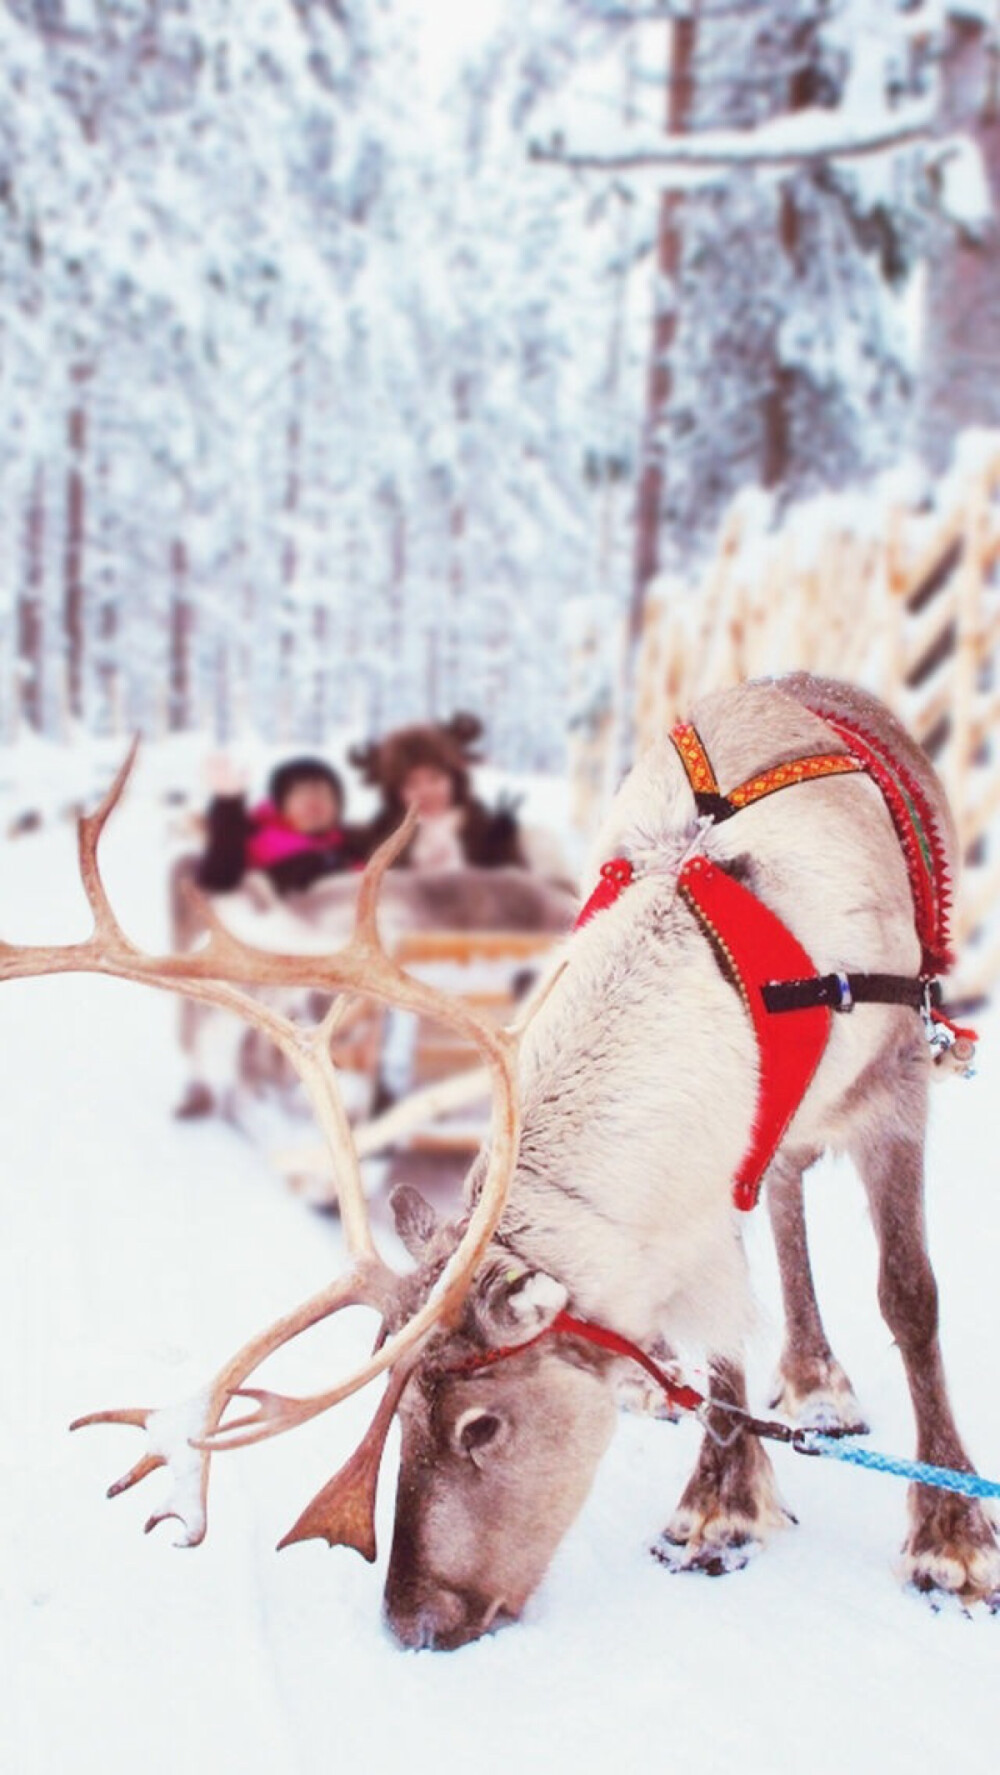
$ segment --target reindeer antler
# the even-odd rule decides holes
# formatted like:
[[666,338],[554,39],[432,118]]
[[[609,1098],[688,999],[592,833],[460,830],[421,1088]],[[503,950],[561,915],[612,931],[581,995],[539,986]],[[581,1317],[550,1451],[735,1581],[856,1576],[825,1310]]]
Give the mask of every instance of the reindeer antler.
[[[391,1369],[390,1380],[372,1426],[357,1452],[306,1511],[282,1544],[316,1533],[375,1557],[373,1515],[379,1459],[396,1405],[433,1327],[454,1320],[502,1213],[516,1159],[519,1134],[514,1073],[517,1037],[492,1027],[469,1007],[405,973],[387,952],[378,931],[377,902],[384,874],[409,840],[417,819],[412,812],[370,860],[361,879],[352,938],[330,955],[288,955],[254,948],[230,932],[200,895],[196,899],[209,936],[203,947],[184,955],[150,956],[127,938],[111,906],[98,866],[98,841],[129,780],[139,744],[136,740],[98,810],[78,822],[80,874],[95,926],[84,942],[54,946],[0,945],[0,980],[82,970],[144,982],[235,1013],[265,1032],[289,1060],[303,1082],[332,1157],[351,1267],[347,1274],[246,1343],[194,1399],[165,1410],[134,1408],[98,1412],[76,1419],[71,1428],[110,1422],[142,1427],[150,1438],[147,1452],[108,1492],[118,1495],[166,1464],[175,1480],[166,1505],[146,1522],[147,1531],[170,1516],[183,1522],[183,1545],[196,1545],[205,1535],[209,1469],[212,1452],[257,1442],[310,1420]],[[401,1329],[378,1344],[366,1363],[339,1385],[311,1398],[296,1399],[243,1385],[271,1353],[343,1307],[365,1303],[389,1318],[401,1281],[379,1255],[372,1236],[358,1160],[330,1052],[331,1038],[350,998],[359,995],[424,1014],[457,1030],[479,1049],[490,1072],[494,1094],[487,1176],[466,1230],[428,1298]],[[336,995],[322,1022],[303,1028],[240,987],[305,985],[328,989]],[[221,1421],[233,1397],[252,1397],[255,1411],[226,1425]]]

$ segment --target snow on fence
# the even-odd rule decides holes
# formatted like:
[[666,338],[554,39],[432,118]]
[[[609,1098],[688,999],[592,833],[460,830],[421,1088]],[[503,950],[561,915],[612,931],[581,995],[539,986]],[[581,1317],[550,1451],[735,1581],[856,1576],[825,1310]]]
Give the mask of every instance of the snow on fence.
[[952,989],[956,999],[986,995],[1000,978],[1000,933],[994,916],[1000,887],[1000,434],[979,435],[957,456],[955,469],[931,499],[832,497],[792,509],[777,528],[768,528],[761,500],[746,496],[736,501],[725,520],[715,557],[696,587],[662,585],[647,609],[636,669],[636,740],[640,749],[687,710],[697,696],[748,678],[802,668],[852,680],[882,696],[922,743],[945,781],[958,826],[965,865],[954,925],[961,958]]

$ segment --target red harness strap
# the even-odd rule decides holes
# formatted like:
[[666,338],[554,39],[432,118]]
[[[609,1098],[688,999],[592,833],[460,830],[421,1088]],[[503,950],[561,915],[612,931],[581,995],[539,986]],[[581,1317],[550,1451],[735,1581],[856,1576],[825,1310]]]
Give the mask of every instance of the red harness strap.
[[[798,1010],[793,1018],[771,1016],[765,1005],[761,988],[774,980],[819,978],[818,971],[807,952],[778,917],[746,887],[699,855],[682,868],[677,886],[715,946],[751,1018],[758,1046],[759,1064],[758,1100],[750,1141],[734,1180],[733,1197],[736,1207],[747,1212],[756,1206],[764,1173],[819,1064],[830,1029],[832,1012],[821,1005]],[[600,882],[577,918],[575,929],[582,927],[598,911],[612,905],[635,877],[630,860],[618,857],[603,865]]]
[[636,1361],[663,1391],[669,1403],[678,1410],[695,1411],[705,1402],[704,1396],[694,1388],[674,1381],[647,1353],[630,1340],[608,1328],[578,1318],[561,1310],[551,1322],[533,1337],[515,1345],[502,1346],[480,1352],[449,1368],[448,1374],[472,1374],[526,1351],[550,1336],[562,1334],[573,1335],[615,1354]]
[[840,735],[867,775],[874,781],[882,793],[902,849],[910,881],[917,931],[923,948],[922,972],[931,975],[948,971],[955,960],[950,948],[949,921],[952,894],[950,872],[934,815],[923,792],[911,773],[904,769],[872,735],[841,717],[825,714],[822,719]]
[[750,1212],[757,1204],[763,1175],[813,1077],[826,1046],[833,1012],[823,1005],[800,1009],[793,1018],[774,1017],[765,1006],[761,987],[774,980],[819,978],[811,958],[780,918],[742,884],[700,855],[684,865],[677,882],[679,890],[712,941],[752,1020],[758,1049],[759,1075],[756,1110],[750,1140],[734,1179],[733,1197],[736,1208]]
[[633,864],[625,857],[616,857],[606,862],[601,866],[598,884],[576,918],[573,929],[580,929],[599,911],[612,905],[619,897],[624,888],[630,884],[634,878]]
[[637,1345],[614,1330],[580,1319],[563,1311],[557,1315],[549,1329],[554,1333],[563,1333],[578,1336],[610,1352],[636,1361],[663,1391],[669,1403],[680,1410],[695,1411],[705,1402],[704,1396],[694,1388],[674,1381],[650,1356]]
[[707,1397],[693,1387],[677,1382],[637,1345],[609,1328],[560,1312],[551,1323],[534,1337],[518,1345],[510,1345],[479,1352],[444,1371],[451,1375],[474,1374],[499,1362],[518,1355],[552,1335],[564,1334],[577,1337],[639,1364],[663,1392],[670,1406],[678,1411],[699,1413],[704,1406],[726,1413],[737,1420],[733,1434],[741,1430],[752,1435],[789,1444],[804,1455],[822,1452],[809,1444],[809,1433],[774,1419],[764,1420],[757,1418],[734,1401]]

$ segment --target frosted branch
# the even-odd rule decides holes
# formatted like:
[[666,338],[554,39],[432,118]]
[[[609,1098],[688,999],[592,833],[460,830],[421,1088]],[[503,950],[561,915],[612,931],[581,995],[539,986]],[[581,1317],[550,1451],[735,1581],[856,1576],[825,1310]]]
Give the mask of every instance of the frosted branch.
[[909,107],[905,116],[879,129],[850,128],[838,114],[815,108],[752,130],[708,131],[686,136],[661,136],[643,146],[625,151],[566,147],[559,138],[548,144],[533,142],[528,150],[531,160],[562,165],[578,170],[621,172],[675,168],[700,172],[745,166],[781,170],[832,159],[858,158],[891,151],[930,139],[934,120],[928,109]]

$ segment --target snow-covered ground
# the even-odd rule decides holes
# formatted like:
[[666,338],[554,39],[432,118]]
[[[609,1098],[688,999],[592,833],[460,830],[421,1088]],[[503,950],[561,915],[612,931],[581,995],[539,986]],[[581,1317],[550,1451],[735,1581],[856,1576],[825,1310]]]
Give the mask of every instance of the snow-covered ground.
[[[161,1475],[110,1505],[102,1492],[141,1452],[139,1433],[115,1427],[66,1434],[72,1416],[106,1405],[165,1403],[189,1393],[254,1329],[320,1286],[342,1261],[338,1228],[286,1196],[251,1146],[227,1126],[175,1124],[169,1114],[180,1080],[172,1003],[137,986],[69,977],[10,984],[0,990],[0,1109],[5,1160],[0,1188],[0,1291],[5,1359],[0,1394],[0,1520],[3,1526],[0,1769],[22,1775],[177,1775],[177,1770],[245,1775],[536,1770],[556,1775],[653,1768],[702,1775],[856,1770],[993,1772],[1000,1724],[1000,1620],[933,1612],[899,1588],[891,1569],[903,1532],[905,1491],[900,1481],[776,1452],[782,1491],[801,1521],[745,1571],[722,1582],[670,1576],[647,1556],[692,1463],[697,1431],[624,1416],[589,1503],[522,1624],[454,1654],[401,1653],[380,1627],[380,1592],[392,1518],[392,1462],[385,1464],[379,1568],[315,1542],[275,1555],[274,1544],[352,1445],[373,1407],[366,1397],[279,1441],[216,1459],[207,1543],[195,1552],[174,1551],[171,1523],[143,1538]],[[929,1167],[930,1236],[943,1296],[943,1336],[957,1414],[983,1471],[1000,1477],[1000,1425],[995,1370],[998,1345],[1000,1020],[993,1016],[973,1083],[950,1082],[935,1093]],[[810,1212],[820,1292],[834,1343],[871,1415],[875,1447],[911,1453],[912,1427],[900,1362],[876,1308],[874,1243],[858,1184],[846,1166],[825,1165],[809,1183]],[[59,821],[4,847],[0,868],[0,934],[12,941],[62,940],[85,931],[69,825]],[[108,832],[106,871],[113,897],[140,942],[163,942],[163,807],[136,793]],[[363,1344],[369,1325],[330,1327],[273,1366],[278,1386],[311,1390]],[[760,1405],[778,1340],[774,1262],[763,1219],[748,1226],[763,1313],[753,1372]]]

